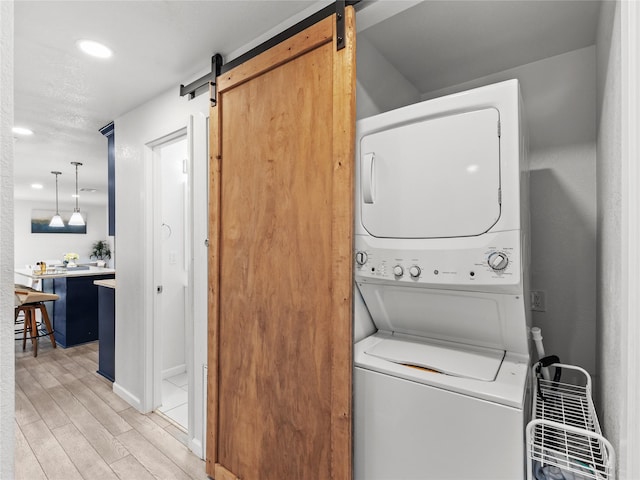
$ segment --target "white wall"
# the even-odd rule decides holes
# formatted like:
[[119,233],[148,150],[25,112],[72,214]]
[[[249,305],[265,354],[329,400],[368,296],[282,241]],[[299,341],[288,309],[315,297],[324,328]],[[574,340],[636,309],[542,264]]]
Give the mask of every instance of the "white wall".
[[156,155],[154,161],[161,163],[159,167],[160,179],[158,183],[160,187],[156,192],[160,197],[161,209],[158,221],[164,226],[161,233],[159,259],[163,292],[158,298],[162,323],[162,378],[168,378],[186,371],[185,342],[185,309],[188,261],[185,257],[189,253],[185,244],[185,230],[189,225],[185,210],[187,177],[183,172],[183,162],[187,157],[187,141],[186,137],[176,142],[158,147],[159,155]]
[[14,478],[14,430],[15,426],[14,405],[14,348],[13,325],[9,320],[13,315],[13,248],[14,244],[13,231],[13,168],[14,160],[12,127],[13,123],[13,24],[13,1],[0,1],[0,179],[0,317],[2,321],[0,325],[0,478],[5,479]]
[[597,309],[598,329],[598,370],[602,379],[598,397],[603,408],[601,420],[604,431],[616,449],[620,452],[622,433],[626,426],[626,356],[624,324],[625,306],[625,287],[622,274],[626,260],[623,256],[622,197],[623,188],[621,134],[621,57],[620,2],[603,2],[598,30],[597,59],[598,162],[597,167],[598,213],[597,217],[598,231],[598,251],[597,255],[598,271]]
[[79,262],[96,261],[89,258],[93,242],[100,240],[107,240],[108,236],[107,211],[107,206],[86,206],[80,205],[81,211],[87,222],[87,234],[55,233],[31,233],[31,213],[33,209],[40,210],[51,210],[52,205],[48,203],[41,203],[22,200],[16,200],[15,205],[14,233],[15,237],[15,267],[24,268],[26,264],[32,264],[40,260],[46,261],[56,259],[62,261],[65,253],[74,252],[79,254],[80,258]]
[[[207,233],[207,161],[206,144],[208,137],[205,125],[209,107],[208,94],[203,94],[190,101],[180,97],[177,86],[115,120],[116,192],[116,249],[118,253],[116,304],[115,376],[114,391],[142,411],[148,411],[152,406],[153,395],[150,366],[153,360],[152,339],[154,287],[153,281],[152,212],[151,143],[187,127],[196,144],[189,146],[192,176],[194,245],[192,261],[196,278],[206,278],[206,250],[204,246]],[[190,382],[194,385],[193,407],[201,416],[190,429],[192,443],[203,436],[202,413],[204,409],[201,371],[206,359],[206,280],[195,283],[196,308],[193,321],[194,348],[192,354],[194,366]]]
[[414,103],[420,100],[420,92],[396,70],[394,66],[381,55],[375,47],[362,36],[357,35],[356,64],[357,77],[356,88],[356,118],[359,119]]
[[521,83],[525,117],[529,128],[531,183],[531,289],[546,291],[547,312],[532,312],[533,324],[542,328],[547,353],[558,354],[563,362],[578,364],[595,376],[596,321],[595,316],[596,282],[595,278],[596,230],[595,112],[596,83],[595,78],[595,47],[589,47],[528,64],[456,86],[423,95],[423,100],[517,77]]

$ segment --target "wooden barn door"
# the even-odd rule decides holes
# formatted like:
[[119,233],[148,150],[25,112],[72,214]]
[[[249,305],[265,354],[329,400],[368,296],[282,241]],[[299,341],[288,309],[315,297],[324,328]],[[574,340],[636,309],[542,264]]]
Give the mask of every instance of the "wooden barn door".
[[350,479],[352,475],[352,307],[353,149],[355,122],[355,37],[353,8],[346,7],[346,47],[337,51],[335,14],[218,77],[217,105],[211,110],[210,282],[207,456],[207,473],[217,480],[307,480]]

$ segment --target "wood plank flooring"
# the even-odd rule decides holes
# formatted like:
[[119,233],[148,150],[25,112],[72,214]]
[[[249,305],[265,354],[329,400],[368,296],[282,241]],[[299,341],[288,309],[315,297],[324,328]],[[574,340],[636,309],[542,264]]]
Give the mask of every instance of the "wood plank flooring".
[[98,342],[65,349],[53,349],[47,338],[40,338],[37,358],[33,357],[30,343],[22,352],[22,342],[16,342],[16,440],[15,471],[17,480],[122,479],[127,480],[162,479],[207,479],[204,463],[185,447],[186,434],[167,419],[155,413],[142,415],[112,392],[111,383],[97,374]]

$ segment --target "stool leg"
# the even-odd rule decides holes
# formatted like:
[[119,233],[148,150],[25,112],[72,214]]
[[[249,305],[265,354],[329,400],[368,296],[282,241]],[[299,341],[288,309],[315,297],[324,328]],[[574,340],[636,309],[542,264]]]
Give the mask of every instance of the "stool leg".
[[34,357],[37,357],[38,349],[38,331],[37,324],[36,311],[35,307],[30,307],[31,327],[31,337],[33,349],[33,353]]
[[52,344],[53,348],[56,348],[56,343],[54,333],[50,321],[47,310],[45,305],[41,303],[39,306],[41,313],[42,318],[46,329],[49,333],[49,337]]
[[30,320],[28,308],[23,308],[22,310],[24,314],[23,333],[23,343],[22,348],[24,352],[26,348],[27,331],[30,329]]
[[[15,312],[14,317],[14,333],[15,331],[15,326],[18,322],[18,318],[21,311],[21,307],[17,306],[19,307],[15,307],[14,312]],[[24,321],[23,323],[23,333],[24,331]]]

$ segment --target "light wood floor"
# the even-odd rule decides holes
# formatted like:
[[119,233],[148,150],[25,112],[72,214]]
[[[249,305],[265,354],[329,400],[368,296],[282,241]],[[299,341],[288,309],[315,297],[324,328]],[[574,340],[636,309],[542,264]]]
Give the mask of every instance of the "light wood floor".
[[186,434],[165,418],[155,413],[142,415],[112,392],[111,383],[96,373],[98,356],[98,342],[66,349],[53,349],[47,337],[40,339],[38,357],[34,358],[29,343],[26,351],[22,352],[22,342],[16,342],[16,440],[15,471],[17,480],[56,479],[66,480],[77,479],[207,479],[204,463],[185,447]]

